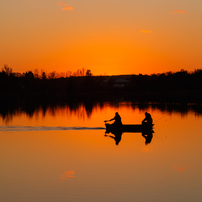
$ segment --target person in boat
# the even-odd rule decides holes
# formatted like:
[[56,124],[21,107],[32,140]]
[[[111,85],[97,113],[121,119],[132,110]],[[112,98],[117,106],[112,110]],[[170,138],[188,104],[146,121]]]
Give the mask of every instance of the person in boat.
[[117,126],[122,126],[122,123],[120,115],[119,115],[117,111],[115,114],[115,117],[109,120],[110,121],[115,120],[114,123],[113,123],[110,125]]
[[153,125],[153,120],[150,114],[146,112],[145,113],[145,119],[142,121],[142,125],[146,125],[151,126]]

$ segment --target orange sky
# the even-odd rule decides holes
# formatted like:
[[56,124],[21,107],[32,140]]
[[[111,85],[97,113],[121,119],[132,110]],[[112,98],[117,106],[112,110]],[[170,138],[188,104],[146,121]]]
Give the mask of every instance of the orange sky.
[[202,33],[202,1],[196,0],[169,0],[164,1],[160,0],[136,0],[116,1],[94,0],[83,1],[79,0],[59,1],[52,0],[34,1],[18,0],[20,1],[8,0],[3,2],[0,8],[0,25],[1,29],[0,36],[0,67],[2,68],[6,64],[13,69],[14,72],[24,72],[35,69],[44,70],[48,72],[55,71],[60,72],[75,71],[83,68],[91,70],[94,75],[115,74],[145,74],[158,73],[170,71],[178,71],[182,69],[192,71],[198,68],[202,68],[201,54],[202,50],[202,41],[201,37]]

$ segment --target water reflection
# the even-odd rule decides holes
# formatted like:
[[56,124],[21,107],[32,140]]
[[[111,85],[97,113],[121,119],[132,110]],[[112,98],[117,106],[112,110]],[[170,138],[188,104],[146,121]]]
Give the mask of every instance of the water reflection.
[[74,173],[75,175],[74,171],[65,171],[64,175],[63,173],[60,180],[62,181],[60,182],[64,182],[65,180],[69,180],[70,178],[74,178]]
[[[107,131],[107,129],[104,136],[107,137],[109,137],[113,139],[114,139],[116,145],[120,145],[119,144],[122,138],[122,136],[124,132],[121,131],[123,130]],[[148,131],[150,130],[143,131],[145,130],[142,131],[142,136],[145,140],[145,145],[149,144],[150,143],[151,143],[153,136],[154,131],[152,130]],[[131,132],[134,133],[140,133],[140,131],[133,131],[135,132]]]
[[[114,139],[116,145],[118,145],[120,142],[122,137],[122,133],[123,134],[121,130],[117,130],[119,131],[110,132],[106,133],[108,132],[105,132],[105,137],[109,137],[113,139]],[[112,133],[111,134],[113,135],[106,135],[108,134]]]
[[[93,105],[91,119],[81,120],[89,108],[85,108],[84,102],[74,110],[68,105],[50,105],[44,110],[46,117],[42,115],[42,111],[38,108],[39,112],[35,110],[31,118],[26,118],[26,112],[20,108],[15,112],[23,115],[13,117],[12,123],[6,125],[2,122],[2,130],[8,129],[5,133],[0,131],[0,148],[1,180],[0,184],[1,190],[0,201],[30,201],[34,198],[38,201],[50,202],[57,201],[97,201],[118,201],[145,201],[158,202],[163,201],[167,202],[174,201],[200,201],[202,197],[200,191],[202,179],[201,171],[202,165],[200,160],[202,150],[201,146],[202,136],[198,135],[202,132],[201,117],[195,117],[195,113],[188,113],[186,117],[182,119],[181,113],[173,113],[169,115],[167,111],[162,113],[159,109],[157,104],[148,104],[149,110],[140,110],[138,103],[126,102],[103,102],[103,107],[101,111],[99,103]],[[142,132],[138,126],[136,131],[131,129],[124,132],[120,131],[110,132],[104,137],[105,129],[96,126],[104,127],[105,118],[112,117],[117,110],[120,114],[124,124],[141,123],[144,118],[144,111],[151,113],[155,124],[154,129],[155,133]],[[38,120],[35,119],[38,112]]]
[[149,144],[150,143],[151,143],[153,136],[154,131],[152,129],[151,131],[145,132],[142,133],[142,135],[145,139],[145,145]]
[[89,99],[88,97],[80,99],[75,98],[67,99],[57,99],[57,97],[51,97],[47,97],[42,99],[39,97],[14,98],[6,98],[0,101],[0,117],[2,117],[5,122],[9,122],[13,117],[22,113],[25,113],[28,117],[32,118],[34,114],[40,113],[38,111],[42,111],[44,117],[48,112],[55,116],[55,112],[59,109],[63,109],[67,108],[70,113],[76,113],[81,118],[86,118],[84,117],[90,118],[94,110],[98,108],[101,109],[106,106],[118,108],[122,106],[130,107],[133,109],[137,109],[144,111],[150,109],[155,110],[157,109],[163,112],[172,113],[174,112],[181,113],[182,116],[186,116],[190,112],[194,112],[196,116],[198,115],[202,115],[202,108],[200,104],[195,104],[185,103],[181,104],[177,103],[159,103],[139,102],[131,101],[120,99],[97,99],[90,97]]

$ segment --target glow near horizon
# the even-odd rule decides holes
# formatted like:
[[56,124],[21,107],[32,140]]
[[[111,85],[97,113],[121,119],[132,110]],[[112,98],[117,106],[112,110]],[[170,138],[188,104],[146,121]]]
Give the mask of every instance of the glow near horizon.
[[201,54],[202,50],[202,2],[198,0],[187,0],[186,2],[181,0],[171,0],[167,1],[157,0],[141,0],[111,1],[101,0],[96,1],[66,0],[62,1],[48,0],[32,0],[28,1],[22,0],[17,1],[11,0],[7,0],[0,6],[0,27],[1,25],[0,40],[1,47],[0,54],[0,69],[6,64],[13,69],[14,72],[23,72],[36,69],[42,69],[49,72],[53,71],[62,72],[70,71],[74,72],[78,69],[90,69],[94,75],[113,74],[147,74],[171,71],[178,71],[181,69],[191,71],[198,68],[202,68]]

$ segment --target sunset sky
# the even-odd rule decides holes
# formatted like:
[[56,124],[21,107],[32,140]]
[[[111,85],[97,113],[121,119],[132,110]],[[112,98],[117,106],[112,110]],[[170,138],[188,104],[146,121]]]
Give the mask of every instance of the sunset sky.
[[140,74],[146,74],[159,73],[171,71],[179,71],[183,69],[190,71],[202,68],[202,0],[130,0],[118,1],[112,0],[108,1],[104,0],[63,0],[59,1],[55,0],[7,0],[1,1],[0,12],[0,70],[6,64],[16,72],[34,71],[35,69],[44,70],[48,72],[55,71],[60,72],[75,71],[82,68],[89,69],[95,75]]

